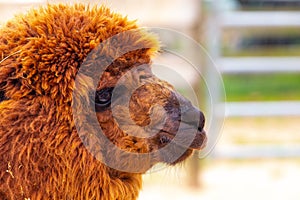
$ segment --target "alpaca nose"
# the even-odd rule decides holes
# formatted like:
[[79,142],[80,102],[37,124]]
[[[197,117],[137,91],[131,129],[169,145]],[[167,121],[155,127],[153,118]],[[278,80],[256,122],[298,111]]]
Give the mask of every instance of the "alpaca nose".
[[[203,130],[205,122],[205,118],[203,112],[202,112],[193,106],[190,101],[183,97],[183,96],[176,94],[179,105],[180,103],[181,121],[182,125],[181,128],[183,131],[187,129],[191,130],[191,132],[189,133],[194,133],[196,134],[191,136],[192,141],[190,145],[189,143],[189,148],[191,149],[200,150],[204,148],[206,146],[207,140],[206,132]],[[192,129],[193,129],[195,130],[193,132]],[[187,144],[182,144],[185,145]]]
[[199,131],[202,132],[205,124],[205,117],[203,113],[198,109],[194,107],[191,103],[191,102],[181,95],[177,93],[176,96],[178,101],[180,105],[181,117],[181,121],[194,127]]
[[181,115],[181,121],[194,127],[199,131],[202,132],[204,127],[205,122],[205,118],[203,112],[200,111],[196,108],[192,106],[182,112]]

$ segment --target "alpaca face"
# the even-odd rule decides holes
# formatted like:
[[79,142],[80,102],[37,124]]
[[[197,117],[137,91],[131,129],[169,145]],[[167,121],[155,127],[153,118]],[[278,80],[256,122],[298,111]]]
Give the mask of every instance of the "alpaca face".
[[[186,99],[174,90],[173,86],[155,76],[151,70],[151,50],[153,44],[150,36],[145,37],[145,32],[134,30],[118,34],[104,41],[89,54],[81,66],[77,76],[87,76],[90,80],[86,80],[87,83],[94,83],[94,87],[87,89],[74,89],[75,93],[81,90],[89,90],[90,95],[87,110],[96,112],[96,120],[91,119],[94,113],[89,112],[85,115],[87,120],[81,124],[88,124],[93,127],[91,131],[84,132],[79,134],[88,150],[97,158],[112,168],[123,171],[138,172],[144,172],[157,163],[162,162],[173,165],[186,159],[195,150],[202,150],[206,143],[206,135],[203,129],[205,120],[203,113],[197,109]],[[95,136],[90,137],[91,133]],[[77,110],[81,112],[82,108]]]
[[[186,99],[177,92],[175,90],[172,85],[156,77],[152,72],[149,64],[142,64],[134,68],[116,76],[114,80],[118,81],[107,82],[105,78],[100,82],[95,94],[94,104],[97,118],[105,136],[118,148],[126,152],[147,155],[144,164],[145,170],[158,162],[162,162],[173,165],[182,161],[192,154],[193,150],[200,150],[204,148],[206,143],[206,135],[203,129],[205,121],[203,113],[197,109]],[[109,73],[109,78],[113,75]]]

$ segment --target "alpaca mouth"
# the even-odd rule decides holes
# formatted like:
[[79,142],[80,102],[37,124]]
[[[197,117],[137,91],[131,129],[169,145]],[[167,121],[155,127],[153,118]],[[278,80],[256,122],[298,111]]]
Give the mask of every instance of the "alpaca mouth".
[[[177,131],[177,133],[172,132],[174,131],[162,130],[161,129],[160,139],[160,143],[165,145],[170,143],[173,142],[173,144],[182,148],[193,150],[201,150],[205,148],[206,147],[207,139],[206,133],[201,126],[196,128],[184,123],[181,129],[181,126]],[[178,137],[179,138],[175,139],[176,135],[178,133]]]
[[168,103],[164,106],[168,116],[165,124],[161,133],[160,143],[164,145],[171,143],[179,147],[184,148],[187,150],[202,150],[206,145],[207,141],[206,132],[204,131],[205,119],[203,112],[202,112],[191,104],[191,102],[177,92],[173,92],[170,98]]
[[205,148],[207,141],[206,133],[201,126],[197,127],[194,127],[189,124],[181,123],[180,126],[176,132],[172,130],[167,130],[165,129],[160,131],[159,138],[160,148],[162,148],[160,155],[161,161],[171,165],[175,165],[185,160],[192,154],[194,150],[201,150]]
[[[201,150],[205,148],[207,143],[207,139],[206,132],[202,130],[202,131],[197,130],[195,137],[191,144],[190,143],[189,149],[197,150]],[[187,131],[189,131],[188,129]]]
[[[205,148],[207,143],[207,138],[206,133],[203,129],[203,128],[198,127],[196,132],[195,137],[194,139],[190,145],[190,149],[199,150],[201,150]],[[186,130],[189,131],[191,130]]]
[[205,148],[207,142],[207,138],[206,133],[204,130],[205,121],[205,117],[203,113],[196,108],[192,106],[188,103],[186,103],[187,107],[179,111],[173,108],[169,110],[169,117],[166,122],[165,125],[161,131],[161,135],[160,140],[161,144],[165,144],[173,142],[174,145],[182,147],[187,149],[194,150],[201,150]]

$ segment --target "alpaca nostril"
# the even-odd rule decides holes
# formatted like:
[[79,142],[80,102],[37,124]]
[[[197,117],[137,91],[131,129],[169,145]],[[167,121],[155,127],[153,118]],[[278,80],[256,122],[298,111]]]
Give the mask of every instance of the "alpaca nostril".
[[196,128],[197,128],[198,131],[202,132],[204,127],[205,122],[205,118],[203,113],[194,107],[191,107],[188,109],[183,113],[182,114],[182,122],[186,123],[187,124],[191,125]]
[[198,131],[202,132],[203,131],[203,127],[202,129],[200,125],[197,129]]
[[199,121],[198,128],[199,131],[202,132],[205,124],[205,117],[203,113],[204,112],[199,111],[200,113]]

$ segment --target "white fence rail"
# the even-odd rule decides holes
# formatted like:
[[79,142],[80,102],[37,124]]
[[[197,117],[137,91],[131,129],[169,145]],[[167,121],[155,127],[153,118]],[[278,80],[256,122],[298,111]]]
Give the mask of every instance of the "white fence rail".
[[[217,0],[210,0],[210,12],[208,16],[208,44],[209,52],[216,64],[222,74],[249,74],[254,73],[258,74],[269,73],[300,73],[300,57],[222,57],[221,52],[221,41],[223,28],[234,28],[238,30],[253,28],[257,29],[272,28],[277,28],[279,29],[293,27],[300,27],[300,12],[292,11],[269,11],[265,12],[261,11],[224,11],[220,8]],[[258,116],[262,117],[271,116],[300,116],[300,101],[257,102],[222,102],[219,99],[220,104],[225,104],[225,117],[237,116],[242,117],[249,117]],[[299,146],[269,145],[255,146],[257,145],[249,146],[237,146],[223,147],[219,150],[217,147],[212,157],[233,158],[259,158],[266,157],[268,158],[279,157],[283,158],[288,157],[300,157],[300,150]],[[211,70],[207,70],[207,77],[212,77]],[[213,77],[208,80],[214,82]],[[216,92],[221,91],[216,88]]]
[[[224,11],[220,8],[217,0],[212,0],[211,2],[209,20],[209,38],[207,40],[212,42],[209,45],[209,51],[219,70],[223,74],[249,74],[253,73],[257,74],[270,73],[290,73],[295,72],[300,73],[300,57],[222,57],[220,42],[221,44],[222,33],[224,28],[233,28],[248,29],[252,27],[258,28],[275,27],[279,29],[290,27],[300,27],[300,12],[294,11]],[[245,102],[247,103],[233,102],[227,103],[227,116],[254,116],[287,115],[300,115],[299,107],[300,101],[298,102],[273,102],[269,103],[263,102]],[[285,106],[284,111],[282,106]],[[251,110],[249,106],[253,107]],[[215,80],[209,80],[213,82]]]
[[300,25],[300,12],[294,11],[234,11],[232,12],[225,12],[220,15],[220,25],[224,27],[238,27],[243,28],[248,27],[246,28],[253,27],[260,27],[264,28],[269,27],[299,27]]
[[222,73],[268,73],[289,72],[300,72],[300,57],[235,57],[224,57],[217,60],[216,63]]
[[229,102],[225,103],[225,116],[228,117],[237,116],[241,117],[246,116],[250,117],[259,116],[300,116],[300,102],[296,101],[284,101],[282,102]]

